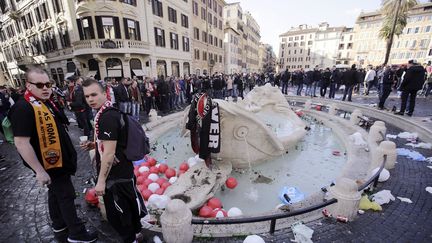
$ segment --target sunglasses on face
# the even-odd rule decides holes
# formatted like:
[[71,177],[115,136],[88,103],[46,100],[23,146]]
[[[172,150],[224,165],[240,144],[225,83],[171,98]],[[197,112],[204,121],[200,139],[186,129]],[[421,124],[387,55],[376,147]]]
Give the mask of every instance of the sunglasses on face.
[[37,83],[29,82],[29,83],[34,85],[39,89],[43,89],[45,85],[46,88],[51,88],[53,84],[51,82],[43,83]]

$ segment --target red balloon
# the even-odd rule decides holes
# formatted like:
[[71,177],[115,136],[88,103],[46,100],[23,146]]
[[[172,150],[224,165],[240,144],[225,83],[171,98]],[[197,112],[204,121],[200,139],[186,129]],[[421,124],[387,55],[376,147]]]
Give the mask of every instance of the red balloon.
[[153,183],[153,181],[152,180],[147,178],[147,179],[144,180],[143,185],[147,188],[149,184]]
[[183,162],[182,164],[181,162],[179,169],[183,171],[187,171],[189,169],[189,165],[185,162]]
[[94,188],[93,188],[86,190],[85,197],[86,202],[91,205],[96,206],[98,205],[99,201],[97,195],[96,197],[96,192]]
[[153,194],[152,191],[151,191],[148,189],[144,189],[141,193],[144,199],[145,200],[147,201],[149,197]]
[[165,173],[165,172],[168,168],[169,167],[165,164],[162,164],[162,162],[159,166],[159,172],[161,173]]
[[211,217],[213,210],[213,209],[208,206],[203,206],[199,211],[199,215],[200,217],[204,217],[206,218]]
[[141,166],[145,166],[149,168],[151,167],[149,163],[150,162],[145,162],[141,164]]
[[143,185],[138,185],[137,188],[140,192],[145,189],[147,188]]
[[161,187],[163,183],[167,182],[168,181],[164,178],[159,178],[156,180],[156,184],[157,182]]
[[160,186],[165,189],[169,187],[171,184],[172,183],[166,182],[165,182]]
[[321,107],[322,109],[321,105],[316,105],[316,107],[315,107],[317,111],[321,111]]
[[228,188],[230,189],[234,189],[238,184],[237,180],[235,178],[231,177],[229,177],[226,181],[226,183],[225,183]]
[[208,199],[207,206],[208,206],[212,208],[212,209],[221,208],[222,208],[222,204],[220,200],[218,198],[215,197],[211,198],[209,201]]
[[150,157],[147,161],[147,163],[151,166],[155,166],[156,164],[156,160],[152,157]]
[[159,195],[163,195],[164,191],[164,189],[162,188],[160,188],[156,190],[155,193],[155,194]]
[[150,169],[150,173],[153,173],[158,174],[159,173],[159,169],[155,166],[152,166]]
[[134,173],[135,177],[138,177],[140,174],[138,170],[134,170]]
[[179,178],[181,175],[185,173],[185,171],[183,170],[179,170],[178,173]]
[[144,171],[146,172],[142,172],[141,175],[143,177],[147,179],[150,173],[149,171]]
[[137,184],[139,185],[143,184],[146,179],[144,176],[138,176],[137,180]]
[[165,172],[165,176],[169,179],[172,177],[176,176],[176,171],[173,169],[172,168],[168,168]]

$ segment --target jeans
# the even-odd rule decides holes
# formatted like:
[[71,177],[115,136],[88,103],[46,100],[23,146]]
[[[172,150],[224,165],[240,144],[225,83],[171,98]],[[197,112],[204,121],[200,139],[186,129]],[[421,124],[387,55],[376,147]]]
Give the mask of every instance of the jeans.
[[379,96],[379,102],[378,107],[382,109],[384,108],[384,104],[386,100],[390,94],[391,92],[391,84],[389,85],[382,85],[381,88]]
[[238,97],[238,93],[237,84],[233,84],[233,97]]
[[[321,82],[318,80],[316,81],[314,81],[313,84],[313,96],[316,96],[316,90],[318,86],[318,84]],[[312,94],[311,95],[312,97]]]
[[303,87],[303,83],[299,83],[301,84],[298,84],[297,93],[296,94],[300,96],[301,96],[301,94]]
[[217,99],[223,99],[223,91],[221,90],[214,90],[214,98]]
[[308,95],[312,96],[312,84],[307,84],[306,87],[305,95],[308,96]]
[[409,104],[407,112],[410,114],[412,114],[414,110],[416,97],[417,95],[417,90],[411,90],[407,91],[402,91],[401,96],[401,105],[400,112],[405,112],[407,104],[408,98],[409,95]]
[[133,102],[131,105],[131,112],[132,118],[133,116],[135,120],[139,121],[140,111],[140,104],[137,102]]
[[330,86],[329,94],[329,98],[333,98],[335,97],[336,89],[336,85],[335,83],[331,83]]
[[348,95],[348,101],[352,101],[352,97],[353,85],[345,85],[344,95],[343,96],[342,101],[346,101],[345,100]]
[[287,94],[288,84],[288,82],[282,82],[282,92],[283,94]]
[[325,97],[325,95],[327,91],[327,86],[324,86],[320,87],[320,93],[321,97]]
[[119,110],[124,113],[129,114],[133,113],[132,112],[132,102],[119,102]]
[[432,88],[432,83],[428,83],[427,86],[426,92],[425,93],[425,97],[428,97],[431,92]]

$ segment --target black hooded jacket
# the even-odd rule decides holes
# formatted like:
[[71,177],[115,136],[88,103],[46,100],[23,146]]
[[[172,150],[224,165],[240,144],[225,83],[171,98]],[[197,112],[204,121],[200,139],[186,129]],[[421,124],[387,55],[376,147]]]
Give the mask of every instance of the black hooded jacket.
[[425,79],[425,70],[422,66],[418,65],[414,65],[407,69],[399,89],[402,91],[417,91],[422,89]]

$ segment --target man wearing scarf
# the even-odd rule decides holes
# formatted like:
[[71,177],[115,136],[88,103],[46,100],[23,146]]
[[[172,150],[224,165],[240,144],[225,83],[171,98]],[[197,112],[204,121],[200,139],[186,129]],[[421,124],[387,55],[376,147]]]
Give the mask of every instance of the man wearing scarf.
[[47,74],[44,70],[36,68],[26,72],[26,91],[23,99],[19,100],[12,108],[9,115],[12,125],[14,136],[14,141],[18,151],[27,167],[31,168],[36,173],[36,179],[40,185],[48,187],[48,202],[50,218],[51,218],[53,231],[59,235],[68,235],[68,242],[93,242],[97,240],[97,232],[88,233],[82,221],[78,218],[74,202],[75,196],[75,190],[71,180],[71,175],[75,175],[77,163],[77,154],[66,130],[65,123],[66,125],[65,116],[61,115],[60,110],[50,98],[52,94],[51,83]]

